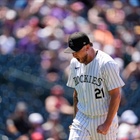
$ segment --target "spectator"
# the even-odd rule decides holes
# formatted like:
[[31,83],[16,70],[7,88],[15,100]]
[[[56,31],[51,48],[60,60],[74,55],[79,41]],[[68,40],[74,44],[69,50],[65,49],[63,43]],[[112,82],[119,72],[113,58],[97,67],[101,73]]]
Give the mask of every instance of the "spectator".
[[45,103],[46,111],[50,113],[55,113],[53,112],[59,113],[72,115],[73,113],[73,108],[68,101],[63,95],[64,94],[64,90],[62,86],[60,85],[56,85],[52,87],[50,93],[51,91],[51,95],[50,96],[46,98]]
[[43,135],[41,133],[37,132],[33,132],[31,135],[31,140],[45,140]]
[[[45,129],[51,129],[48,131],[52,131],[49,133],[54,136],[52,137],[55,137],[55,140],[59,140],[60,136],[61,137],[64,137],[60,134],[65,134],[65,132],[68,132],[69,130],[68,125],[69,127],[69,122],[72,118],[73,111],[73,107],[71,106],[69,102],[64,96],[65,91],[63,87],[61,85],[57,84],[52,87],[50,93],[52,94],[46,98],[45,102],[45,106],[46,110],[49,114],[49,118],[47,122],[46,121],[47,126],[45,125],[46,126]],[[51,128],[47,128],[50,127],[47,125],[51,124]],[[60,140],[62,140],[65,138],[61,138]],[[56,130],[59,128],[61,130]],[[67,136],[63,136],[65,137]],[[64,133],[63,132],[64,130]]]
[[38,139],[40,140],[41,138],[41,140],[45,139],[44,138],[44,131],[42,127],[42,125],[44,121],[43,116],[39,113],[31,113],[28,118],[29,120],[29,124],[30,122],[31,128],[30,132],[31,138],[33,140],[38,140],[34,138],[35,136],[38,137],[42,136],[41,137],[40,139],[39,138]]
[[104,47],[106,45],[113,45],[114,39],[113,35],[108,29],[108,28],[107,24],[103,22],[99,22],[97,26],[97,29],[94,30],[93,33],[95,41],[96,41],[100,42],[103,46]]
[[48,120],[42,125],[44,130],[45,130],[45,138],[46,138],[54,140],[65,140],[67,137],[66,130],[65,130],[63,125],[61,124],[59,114],[55,112],[51,113],[50,112]]
[[29,136],[27,135],[23,135],[19,136],[16,140],[30,140]]
[[14,52],[16,44],[16,41],[14,37],[10,34],[9,30],[5,28],[3,31],[3,33],[4,34],[0,35],[0,53],[4,55],[8,54],[12,54]]
[[131,110],[127,110],[123,112],[120,119],[120,123],[118,133],[118,139],[116,140],[135,140],[136,138],[135,134],[138,132],[138,128],[137,128],[136,124],[138,120],[138,118],[135,113]]
[[140,52],[136,50],[135,50],[132,55],[132,59],[133,61],[128,64],[123,71],[123,73],[122,73],[124,78],[126,81],[132,78],[136,80],[138,83],[140,80]]
[[25,102],[18,102],[15,109],[15,112],[13,113],[8,117],[6,122],[7,130],[9,134],[10,135],[12,136],[10,137],[17,138],[22,135],[28,134],[30,129],[31,128],[29,123],[28,120],[27,106]]

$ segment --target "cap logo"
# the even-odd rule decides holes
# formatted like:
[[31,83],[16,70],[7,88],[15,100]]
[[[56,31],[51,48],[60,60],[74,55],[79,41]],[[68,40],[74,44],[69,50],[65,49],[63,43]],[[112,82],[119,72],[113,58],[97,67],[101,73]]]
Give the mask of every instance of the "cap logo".
[[86,43],[87,42],[83,42],[84,46]]
[[72,41],[71,39],[69,43],[70,46],[74,46],[73,42]]

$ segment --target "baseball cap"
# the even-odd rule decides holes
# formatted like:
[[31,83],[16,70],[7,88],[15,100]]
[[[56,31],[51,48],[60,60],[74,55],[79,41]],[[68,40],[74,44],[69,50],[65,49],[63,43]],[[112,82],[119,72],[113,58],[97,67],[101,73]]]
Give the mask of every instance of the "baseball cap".
[[68,42],[68,46],[70,47],[68,47],[63,51],[66,53],[71,53],[76,52],[82,49],[83,47],[84,46],[88,44],[92,44],[89,39],[87,35],[85,33],[81,32],[76,32],[72,34],[69,36]]

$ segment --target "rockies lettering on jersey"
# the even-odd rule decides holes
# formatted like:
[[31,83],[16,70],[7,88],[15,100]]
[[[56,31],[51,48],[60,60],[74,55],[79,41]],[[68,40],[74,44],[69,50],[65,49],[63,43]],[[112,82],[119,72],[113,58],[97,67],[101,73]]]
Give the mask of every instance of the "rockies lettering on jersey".
[[79,84],[80,83],[84,83],[82,82],[86,83],[90,83],[93,84],[97,86],[100,86],[102,81],[102,80],[103,79],[99,78],[89,75],[81,75],[73,78],[75,82],[75,86]]

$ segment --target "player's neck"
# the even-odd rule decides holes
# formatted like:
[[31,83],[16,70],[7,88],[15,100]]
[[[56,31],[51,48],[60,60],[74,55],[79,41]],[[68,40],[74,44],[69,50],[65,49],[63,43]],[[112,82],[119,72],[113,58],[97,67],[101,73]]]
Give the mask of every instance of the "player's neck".
[[89,51],[89,55],[88,58],[89,56],[88,60],[89,59],[88,63],[89,63],[96,57],[98,50],[95,49],[91,47]]

